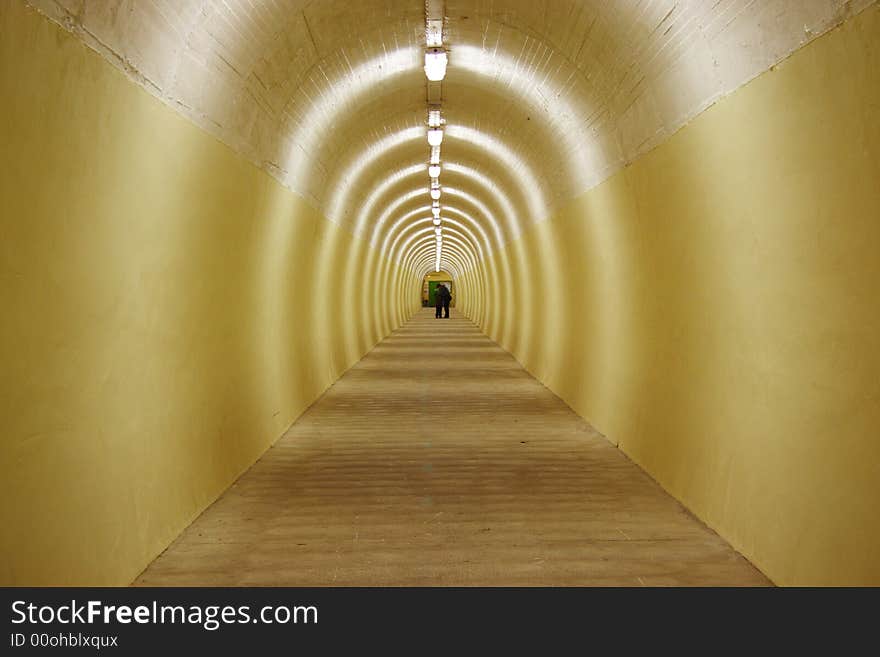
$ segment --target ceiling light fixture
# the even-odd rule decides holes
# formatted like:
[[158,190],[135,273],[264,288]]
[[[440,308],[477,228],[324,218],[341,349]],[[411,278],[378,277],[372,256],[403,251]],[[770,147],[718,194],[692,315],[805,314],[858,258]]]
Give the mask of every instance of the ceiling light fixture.
[[429,81],[436,82],[442,81],[445,77],[448,60],[446,51],[439,47],[434,47],[428,49],[425,53],[425,60],[424,69],[426,76]]

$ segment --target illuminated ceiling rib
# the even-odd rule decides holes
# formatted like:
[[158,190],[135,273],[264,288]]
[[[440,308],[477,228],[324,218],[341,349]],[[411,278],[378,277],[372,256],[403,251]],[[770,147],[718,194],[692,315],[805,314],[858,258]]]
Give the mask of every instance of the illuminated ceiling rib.
[[[663,0],[640,3],[600,3],[583,0],[497,0],[464,4],[441,0],[396,4],[392,15],[377,1],[327,0],[299,3],[295,12],[287,2],[231,2],[184,0],[163,4],[162,20],[156,20],[156,3],[143,0],[126,1],[126,11],[107,11],[107,0],[25,0],[97,50],[147,90],[310,201],[331,220],[369,239],[384,254],[398,242],[403,221],[420,221],[433,214],[410,214],[415,207],[431,207],[429,180],[437,180],[441,237],[452,226],[450,201],[463,214],[453,215],[477,242],[476,257],[487,257],[534,223],[546,219],[558,205],[604,179],[675,132],[700,111],[867,5],[871,0],[833,0],[798,3],[767,0],[764,10],[734,11],[736,3]],[[418,164],[419,190],[406,186],[408,167]],[[444,255],[446,241],[435,242],[435,254]],[[773,30],[767,30],[767,16],[773,13]]]

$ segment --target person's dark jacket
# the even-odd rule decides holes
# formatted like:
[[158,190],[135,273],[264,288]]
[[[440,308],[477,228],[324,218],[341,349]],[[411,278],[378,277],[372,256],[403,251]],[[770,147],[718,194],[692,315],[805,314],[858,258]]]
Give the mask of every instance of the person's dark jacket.
[[444,286],[438,286],[438,287],[435,293],[435,303],[437,307],[444,306],[448,305],[451,300],[451,294],[448,289]]

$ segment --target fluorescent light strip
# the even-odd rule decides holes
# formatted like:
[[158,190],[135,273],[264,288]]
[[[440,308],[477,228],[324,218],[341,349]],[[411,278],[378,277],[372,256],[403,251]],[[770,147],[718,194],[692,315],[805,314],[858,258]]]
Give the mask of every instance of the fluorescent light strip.
[[441,263],[440,269],[448,271],[457,278],[460,277],[469,271],[455,252],[442,251],[439,258],[435,250],[429,250],[413,259],[409,265],[408,270],[413,272],[418,276],[422,276],[435,268],[438,260],[439,259]]
[[[388,151],[408,141],[415,139],[424,134],[424,128],[412,127],[388,136],[376,142],[366,149],[366,156],[359,154],[340,176],[334,177],[335,184],[329,186],[335,189],[326,209],[328,218],[338,223],[344,222],[352,197],[359,188],[358,183],[362,176]],[[515,178],[525,195],[530,219],[545,218],[549,212],[541,185],[529,165],[503,142],[490,135],[470,128],[455,125],[448,128],[449,137],[471,143],[484,149],[504,162],[511,163],[511,174],[515,173]],[[436,152],[439,160],[440,147],[436,147],[431,153]]]
[[465,256],[470,267],[474,269],[478,267],[478,258],[474,250],[475,246],[466,234],[446,226],[444,230],[444,239],[443,244],[447,246],[450,242],[460,244],[464,250]]
[[[407,265],[407,269],[417,274],[419,274],[422,267],[426,267],[429,263],[435,264],[437,260],[437,254],[436,249],[430,248],[422,251],[414,257]],[[460,255],[453,250],[445,251],[441,251],[441,260],[452,265],[451,267],[442,267],[457,276],[461,275],[469,271],[461,259]]]
[[[424,255],[437,250],[436,243],[428,237],[424,237],[416,241],[411,241],[405,256],[401,261],[401,266],[406,269],[411,268],[414,261]],[[462,270],[467,270],[471,269],[471,263],[475,262],[461,245],[450,241],[447,245],[446,250],[450,253],[455,253],[462,265]],[[440,247],[442,251],[444,247]]]
[[[478,268],[476,258],[465,241],[453,236],[451,236],[444,241],[440,247],[448,249],[459,254],[465,270],[475,270]],[[419,254],[430,249],[432,244],[437,244],[430,236],[420,237],[417,235],[410,238],[405,246],[407,255],[402,260],[402,266],[406,268],[410,267],[413,259]]]
[[447,52],[440,47],[432,47],[425,52],[424,61],[424,70],[428,81],[437,82],[441,81],[445,78],[448,60]]
[[426,257],[419,262],[414,264],[412,272],[421,280],[429,273],[435,273],[439,271],[447,271],[456,279],[460,278],[464,275],[458,270],[453,261],[444,257],[439,262],[433,257]]
[[[477,212],[473,215],[466,215],[471,219],[475,216],[481,218],[479,222],[474,221],[475,225],[484,225],[488,222],[495,237],[494,241],[484,240],[490,252],[500,248],[506,241],[501,230],[501,225],[497,220],[495,213],[491,210],[476,197],[462,190],[452,187],[446,187],[443,191],[444,198],[448,200],[448,196],[462,199]],[[380,242],[386,241],[385,224],[394,217],[399,216],[400,209],[405,203],[418,198],[424,199],[424,188],[416,188],[391,202],[372,227],[370,243],[374,245]],[[474,181],[475,182],[482,187],[482,182]],[[448,203],[444,203],[443,208],[447,207]]]
[[[419,278],[422,278],[429,273],[437,271],[438,259],[435,253],[431,253],[425,255],[412,263],[410,271]],[[453,257],[448,257],[444,254],[439,260],[439,270],[448,271],[455,278],[459,278],[463,276],[463,272],[458,260]]]
[[[479,232],[483,242],[490,253],[501,247],[505,242],[500,230],[500,226],[491,210],[475,197],[468,193],[454,188],[447,188],[445,192],[455,198],[461,199],[476,210],[477,214],[473,215],[460,209],[456,209],[444,203],[442,213],[448,209],[459,217],[472,223]],[[386,233],[385,224],[393,218],[398,216],[402,206],[410,201],[419,199],[424,192],[417,188],[390,203],[374,225],[370,243],[375,245],[381,241],[382,245],[381,253],[386,254],[390,252],[386,249],[389,237],[393,230]],[[483,227],[488,221],[495,236],[494,246]],[[480,221],[475,220],[473,216],[480,216]]]
[[[400,229],[394,238],[389,247],[383,245],[383,251],[389,259],[395,262],[401,261],[414,235],[425,235],[425,229],[434,225],[427,219],[419,219]],[[484,251],[479,239],[469,227],[453,220],[445,220],[450,231],[454,234],[460,235],[468,244],[472,251],[478,258],[482,259]],[[402,218],[397,222],[386,237],[386,244],[391,235],[392,231],[396,231],[403,222]],[[481,227],[477,226],[481,234],[486,236]],[[449,228],[450,224],[461,230]]]

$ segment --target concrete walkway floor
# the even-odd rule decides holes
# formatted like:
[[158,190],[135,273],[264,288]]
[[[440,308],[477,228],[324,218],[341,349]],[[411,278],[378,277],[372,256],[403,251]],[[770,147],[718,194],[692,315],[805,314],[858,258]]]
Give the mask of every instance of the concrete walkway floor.
[[721,538],[693,517],[671,496],[466,319],[434,320],[433,309],[422,311],[373,350],[326,392],[247,473],[198,518],[134,583],[163,586],[497,585],[767,585],[768,581]]

